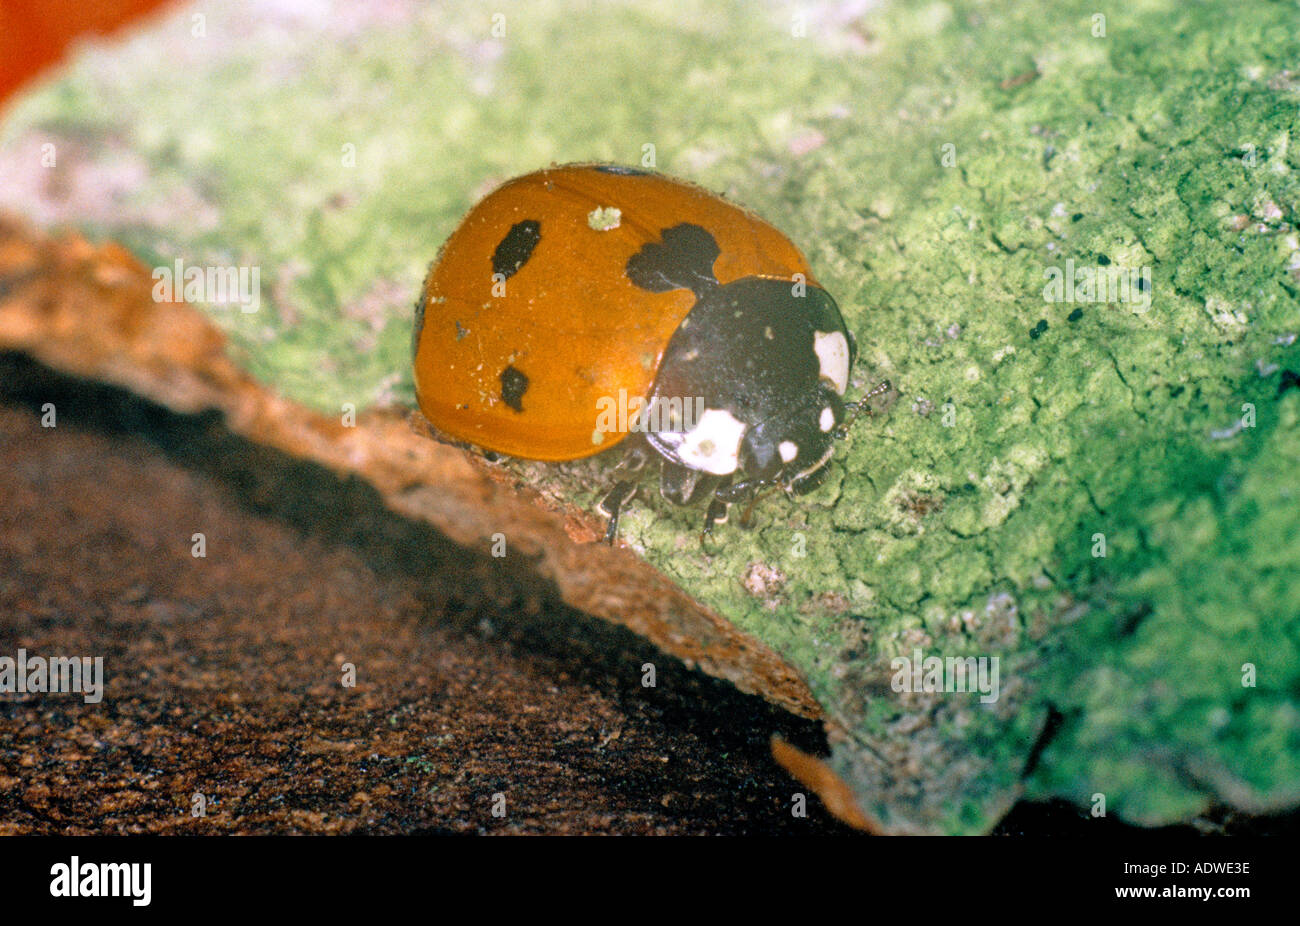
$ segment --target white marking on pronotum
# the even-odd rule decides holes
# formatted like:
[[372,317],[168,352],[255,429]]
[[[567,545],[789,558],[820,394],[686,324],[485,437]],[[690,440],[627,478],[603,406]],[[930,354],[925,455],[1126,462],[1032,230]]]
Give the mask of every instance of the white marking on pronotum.
[[821,411],[819,419],[819,427],[822,432],[830,432],[834,426],[835,422],[835,416],[832,408],[828,406]]
[[839,331],[827,333],[818,331],[814,333],[814,348],[819,360],[821,378],[829,381],[840,395],[844,394],[847,388],[849,372],[849,346],[845,335]]
[[794,460],[798,454],[798,447],[796,443],[792,441],[787,440],[782,442],[778,445],[778,451],[783,462],[788,463]]
[[738,469],[740,445],[748,426],[737,419],[726,410],[706,409],[693,429],[685,432],[658,432],[656,439],[671,448],[681,463],[689,467],[716,475],[729,475]]

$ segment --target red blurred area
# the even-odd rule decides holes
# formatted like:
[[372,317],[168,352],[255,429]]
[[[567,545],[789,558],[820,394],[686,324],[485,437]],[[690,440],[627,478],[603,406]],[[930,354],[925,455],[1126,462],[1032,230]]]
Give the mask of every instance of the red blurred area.
[[69,45],[79,36],[89,33],[105,35],[165,5],[171,0],[0,0],[0,103],[47,68],[61,60]]

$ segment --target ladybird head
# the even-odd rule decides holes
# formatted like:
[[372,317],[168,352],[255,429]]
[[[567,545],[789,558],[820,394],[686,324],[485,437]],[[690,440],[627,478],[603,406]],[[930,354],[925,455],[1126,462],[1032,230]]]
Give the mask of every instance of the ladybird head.
[[793,492],[798,487],[805,491],[815,483],[819,483],[832,456],[834,439],[844,422],[845,406],[838,394],[831,388],[821,386],[812,397],[787,396],[790,404],[768,406],[746,432],[740,447],[738,471],[741,478],[765,484],[777,484]]
[[653,446],[669,461],[718,476],[733,476],[748,483],[780,485],[793,492],[810,487],[831,458],[835,436],[845,421],[844,393],[853,359],[853,344],[832,298],[818,287],[793,285],[789,280],[750,277],[704,292],[674,335],[665,352],[652,392],[652,403],[681,398],[681,406],[698,412],[677,428],[648,435]]
[[741,479],[780,486],[792,491],[818,484],[833,453],[834,441],[845,421],[844,393],[853,359],[853,345],[833,300],[825,291],[813,286],[802,293],[783,281],[763,281],[759,286],[743,287],[738,295],[750,300],[750,310],[734,318],[736,326],[732,336],[747,356],[743,362],[743,372],[734,385],[733,403],[743,410],[748,423],[738,459]]

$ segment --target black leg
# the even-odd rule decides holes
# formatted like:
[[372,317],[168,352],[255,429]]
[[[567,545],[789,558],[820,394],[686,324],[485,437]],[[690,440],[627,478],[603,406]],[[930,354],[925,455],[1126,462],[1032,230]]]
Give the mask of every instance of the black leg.
[[769,483],[765,480],[756,478],[722,485],[716,490],[715,495],[727,503],[732,504],[748,500],[759,490]]
[[608,518],[607,528],[604,539],[605,543],[612,546],[617,536],[619,517],[622,506],[635,494],[637,487],[637,482],[632,480],[622,480],[617,483],[607,494],[598,507]]
[[711,492],[718,478],[665,460],[661,465],[660,478],[660,493],[664,499],[675,505],[688,506],[703,493]]
[[742,528],[749,529],[753,524],[752,515],[760,490],[770,483],[760,479],[743,480],[734,484],[729,478],[718,486],[710,503],[701,537],[702,541],[710,535],[715,525],[726,523],[730,505],[746,501],[746,508],[740,522]]
[[700,542],[706,553],[710,552],[707,546],[707,539],[712,536],[713,527],[727,522],[730,502],[725,496],[727,491],[731,484],[731,477],[726,477],[716,490],[714,496],[710,500],[705,517],[704,525],[700,535]]
[[700,534],[700,544],[706,554],[713,552],[709,548],[707,543],[712,534],[715,525],[722,524],[727,521],[729,504],[715,497],[711,499],[707,510],[703,527]]
[[742,528],[747,530],[752,529],[754,523],[753,519],[753,515],[757,501],[760,495],[757,490],[750,495],[749,501],[741,517],[739,523]]
[[623,506],[636,493],[638,482],[638,475],[647,463],[647,453],[643,447],[633,446],[627,452],[614,471],[617,480],[598,506],[600,511],[609,518],[604,539],[607,544],[613,545],[616,538],[620,512]]

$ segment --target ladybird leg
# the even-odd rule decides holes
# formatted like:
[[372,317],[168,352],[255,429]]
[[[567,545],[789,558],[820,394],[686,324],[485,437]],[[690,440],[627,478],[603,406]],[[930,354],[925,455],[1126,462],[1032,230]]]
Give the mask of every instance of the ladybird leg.
[[727,483],[722,485],[716,490],[715,495],[727,503],[732,504],[742,501],[748,501],[753,494],[769,483],[767,480],[756,478],[733,483]]
[[620,513],[623,506],[636,492],[637,484],[636,480],[621,480],[615,484],[598,506],[600,511],[608,517],[608,522],[604,540],[607,545],[613,545],[616,540]]
[[640,473],[647,463],[649,458],[645,447],[638,445],[631,446],[615,469],[614,474],[620,477],[626,475],[630,476]]
[[664,499],[677,506],[685,506],[690,504],[703,493],[712,491],[717,479],[700,471],[664,460],[661,465],[660,476],[660,493]]
[[614,474],[619,477],[615,483],[598,506],[598,510],[609,519],[604,539],[607,544],[612,545],[616,539],[619,517],[622,507],[635,495],[639,481],[637,477],[648,461],[648,456],[643,448],[633,446],[627,453],[614,470]]
[[709,503],[699,541],[707,554],[709,552],[706,541],[712,534],[713,529],[716,525],[726,523],[731,502],[725,497],[726,491],[731,483],[729,476],[718,487]]
[[710,554],[714,552],[708,548],[708,541],[713,535],[713,530],[716,525],[727,523],[729,504],[715,497],[711,499],[706,514],[704,524],[700,534],[700,544],[706,554]]
[[742,528],[749,529],[753,527],[753,514],[757,501],[763,490],[769,486],[769,481],[758,478],[739,482],[726,487],[725,491],[719,491],[719,498],[728,503],[746,502],[746,506],[739,523]]
[[754,523],[753,518],[754,511],[757,501],[761,493],[756,491],[750,496],[749,501],[739,522],[740,526],[747,530],[751,529]]

